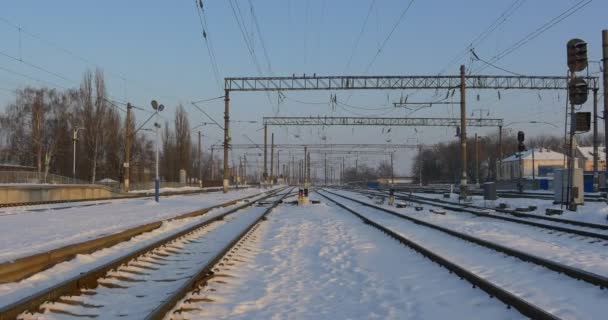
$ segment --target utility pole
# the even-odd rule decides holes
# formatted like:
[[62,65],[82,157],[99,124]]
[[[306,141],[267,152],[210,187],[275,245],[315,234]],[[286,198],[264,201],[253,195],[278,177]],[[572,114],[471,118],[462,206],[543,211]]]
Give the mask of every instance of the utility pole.
[[[603,118],[604,120],[605,154],[608,164],[608,93],[608,34],[608,30],[602,30],[602,43],[603,53],[602,57],[603,65],[603,83],[604,103],[604,107]],[[604,179],[608,176],[608,166],[607,164]]]
[[211,176],[211,180],[214,180],[215,178],[215,173],[214,158],[213,156],[214,150],[213,146],[211,149],[210,170],[212,171],[210,172]]
[[77,135],[79,130],[85,130],[85,128],[77,127],[75,127],[73,131],[73,179],[77,178],[76,177],[76,150],[78,138]]
[[391,152],[390,155],[391,174],[391,185],[394,185],[394,175],[393,158],[393,152]]
[[304,146],[304,163],[305,171],[304,175],[305,175],[304,181],[305,187],[308,182],[309,182],[308,179],[309,179],[308,174],[308,170],[309,162],[308,155],[307,146]]
[[462,165],[461,170],[460,193],[460,199],[466,199],[467,197],[468,186],[467,185],[467,146],[466,123],[466,95],[465,72],[465,66],[461,64],[460,69],[460,98],[461,126],[460,124],[461,159]]
[[248,175],[247,177],[248,171],[248,164],[247,160],[246,155],[243,155],[244,163],[244,173],[243,173],[245,181],[248,181]]
[[422,181],[423,163],[423,154],[422,145],[419,145],[419,186],[422,186]]
[[199,177],[199,187],[202,188],[203,188],[202,172],[202,151],[201,136],[201,132],[199,129],[198,134],[198,157]]
[[499,178],[503,179],[502,178],[502,161],[503,157],[502,140],[502,126],[499,126],[498,144],[498,148],[499,164],[498,163],[499,168],[496,169],[495,176],[495,181],[498,181]]
[[325,154],[324,163],[324,172],[325,170],[324,179],[325,184],[326,186],[328,182],[327,178],[328,180],[328,175],[327,158],[327,154]]
[[[133,106],[129,103],[127,103],[127,111],[125,133],[126,134],[125,141],[125,158],[123,166],[124,166],[124,191],[129,193],[130,175],[130,155],[132,140],[131,124],[132,110]],[[76,142],[76,133],[74,138]],[[75,169],[74,172],[75,175]]]
[[599,192],[599,183],[598,160],[599,156],[598,149],[598,130],[597,119],[598,121],[597,112],[597,103],[598,105],[597,96],[598,90],[596,87],[593,91],[593,192]]
[[479,156],[478,147],[479,149],[478,142],[478,135],[479,134],[475,133],[475,175],[476,175],[475,179],[477,187],[479,187]]
[[306,157],[307,161],[306,170],[307,181],[310,183],[311,182],[311,178],[310,173],[311,169],[310,152],[307,152],[307,156]]
[[272,133],[271,136],[271,146],[270,165],[270,184],[273,185],[274,183],[274,133]]
[[264,163],[263,178],[265,184],[267,181],[268,174],[267,167],[267,125],[264,125]]
[[345,169],[345,159],[346,158],[342,157],[342,164],[341,177],[341,181],[344,185],[345,181],[345,175],[344,177]]
[[230,102],[229,94],[229,90],[226,89],[224,99],[225,103],[224,128],[224,161],[223,165],[224,169],[223,178],[223,193],[228,193],[229,181],[228,163],[229,153],[229,145],[230,141],[229,130],[229,100]]

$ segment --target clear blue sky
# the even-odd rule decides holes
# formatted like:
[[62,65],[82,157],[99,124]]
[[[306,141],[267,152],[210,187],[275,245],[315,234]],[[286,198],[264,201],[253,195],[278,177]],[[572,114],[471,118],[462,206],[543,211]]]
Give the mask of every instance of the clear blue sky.
[[[168,106],[165,118],[171,119],[175,104],[223,95],[214,76],[199,22],[194,0],[155,1],[62,1],[4,1],[0,17],[20,26],[27,31],[38,35],[45,41],[19,33],[15,27],[0,20],[0,51],[59,74],[62,79],[0,55],[0,67],[24,74],[27,78],[0,70],[0,105],[14,100],[11,90],[28,85],[42,85],[31,78],[67,87],[77,86],[84,69],[99,66],[105,70],[112,97],[146,107],[151,99],[156,99]],[[241,9],[246,34],[253,35],[254,50],[265,76],[269,74],[262,44],[250,14],[252,2],[271,65],[274,75],[308,74],[326,75],[363,73],[409,1],[401,0],[376,0],[351,64],[346,66],[372,0],[233,0]],[[438,72],[515,1],[466,0],[462,1],[417,0],[413,4],[380,53],[367,74],[432,74]],[[519,73],[555,75],[565,74],[565,43],[569,38],[580,37],[589,43],[590,59],[598,61],[601,53],[601,30],[607,28],[608,1],[594,0],[590,4],[496,63],[500,67]],[[491,117],[504,118],[506,122],[537,119],[554,123],[563,129],[563,92],[502,92],[500,101],[495,90],[469,93],[470,109],[489,108]],[[260,76],[250,56],[228,1],[204,1],[209,37],[213,44],[221,76]],[[233,94],[232,99],[233,120],[260,120],[263,115],[356,115],[380,115],[387,112],[342,108],[332,110],[328,104],[300,104],[293,100],[328,103],[330,92],[288,93],[287,98],[277,107],[277,94]],[[482,59],[488,60],[579,1],[567,0],[527,0],[474,50]],[[278,143],[321,142],[324,135],[332,143],[376,142],[411,143],[415,134],[413,128],[393,128],[391,134],[383,134],[380,128],[358,129],[344,128],[275,129]],[[338,100],[360,107],[381,108],[408,92],[337,92]],[[248,143],[241,133],[261,142],[260,125],[234,123],[233,143]],[[419,128],[418,134],[423,143],[453,140],[453,129]],[[416,112],[412,116],[454,116],[458,109],[436,106]],[[222,100],[204,106],[214,118],[221,120],[223,111]],[[532,134],[557,130],[549,126],[534,126],[522,124],[515,129],[525,129]],[[206,119],[198,110],[188,107],[192,125]],[[470,54],[448,68],[447,73],[457,74],[459,63],[470,64]],[[430,99],[435,92],[418,92],[409,99],[423,101]],[[401,154],[399,163],[401,172],[409,169],[409,154]],[[220,131],[207,126],[208,136],[212,143],[221,137]],[[404,110],[391,110],[386,116],[404,116]],[[505,73],[488,67],[483,73]],[[147,115],[138,111],[137,118],[141,121]],[[591,72],[599,71],[597,64],[592,64]],[[484,65],[475,61],[473,69]],[[485,135],[489,130],[476,130]]]

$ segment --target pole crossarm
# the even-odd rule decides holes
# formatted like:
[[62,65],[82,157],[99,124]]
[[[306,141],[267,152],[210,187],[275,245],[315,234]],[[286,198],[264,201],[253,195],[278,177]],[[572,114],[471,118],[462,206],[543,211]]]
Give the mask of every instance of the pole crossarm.
[[[282,91],[305,90],[391,90],[414,89],[455,89],[460,87],[461,77],[456,75],[428,76],[303,76],[281,77],[225,77],[225,90],[230,91]],[[564,76],[514,76],[492,75],[469,75],[465,77],[466,87],[472,89],[520,89],[543,90],[564,90],[568,88],[568,78]],[[590,89],[597,88],[598,84],[598,77],[586,77]]]
[[[275,144],[275,149],[284,150],[302,150],[305,146],[310,150],[344,149],[364,149],[368,150],[372,149],[376,150],[397,149],[412,149],[419,148],[421,145],[413,144]],[[231,144],[229,148],[236,149],[259,149],[259,145],[255,144]],[[223,148],[223,145],[219,144],[211,145],[211,149],[218,149]]]
[[[460,118],[401,118],[347,117],[263,117],[264,125],[285,126],[377,126],[444,126],[455,127],[460,126]],[[466,120],[466,126],[481,127],[499,127],[503,125],[503,119],[479,118],[470,118]]]

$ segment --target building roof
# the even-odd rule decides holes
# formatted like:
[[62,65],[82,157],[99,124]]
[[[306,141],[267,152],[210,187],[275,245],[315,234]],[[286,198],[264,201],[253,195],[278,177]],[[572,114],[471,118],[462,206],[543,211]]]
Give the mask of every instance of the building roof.
[[[556,152],[545,148],[534,148],[521,153],[524,160],[533,159],[533,152],[534,154],[534,160],[563,160],[565,156],[563,153]],[[502,162],[519,161],[519,157],[517,153],[502,160]]]
[[[593,147],[585,147],[577,146],[577,149],[579,153],[580,154],[587,160],[592,160],[593,158]],[[599,161],[604,161],[606,160],[605,147],[598,147],[598,157]]]

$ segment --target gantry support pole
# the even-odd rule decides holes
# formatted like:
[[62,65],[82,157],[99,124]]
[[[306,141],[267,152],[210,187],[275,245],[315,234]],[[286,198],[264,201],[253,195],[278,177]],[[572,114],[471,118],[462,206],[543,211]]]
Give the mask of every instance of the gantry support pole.
[[264,165],[263,178],[263,182],[266,183],[268,178],[267,163],[267,125],[264,125]]
[[227,193],[229,186],[229,171],[228,167],[229,149],[230,138],[229,133],[229,100],[230,102],[229,94],[230,90],[225,90],[225,94],[224,99],[225,103],[224,128],[224,148],[223,171],[224,169],[223,176],[223,193]]
[[460,113],[461,127],[460,125],[461,159],[462,165],[461,169],[460,192],[460,199],[466,199],[467,195],[467,146],[466,123],[466,95],[465,72],[465,66],[461,64],[460,69]]
[[603,82],[604,104],[604,110],[603,114],[604,124],[605,150],[606,164],[605,175],[604,179],[608,178],[608,30],[602,30],[602,43],[603,53],[602,57],[603,65]]
[[270,164],[270,177],[269,175],[270,180],[270,184],[273,185],[274,183],[274,133],[271,133],[271,145]]
[[599,181],[598,162],[599,158],[598,147],[598,126],[597,121],[598,119],[597,114],[597,110],[598,102],[597,97],[598,89],[593,89],[593,192],[599,192]]

